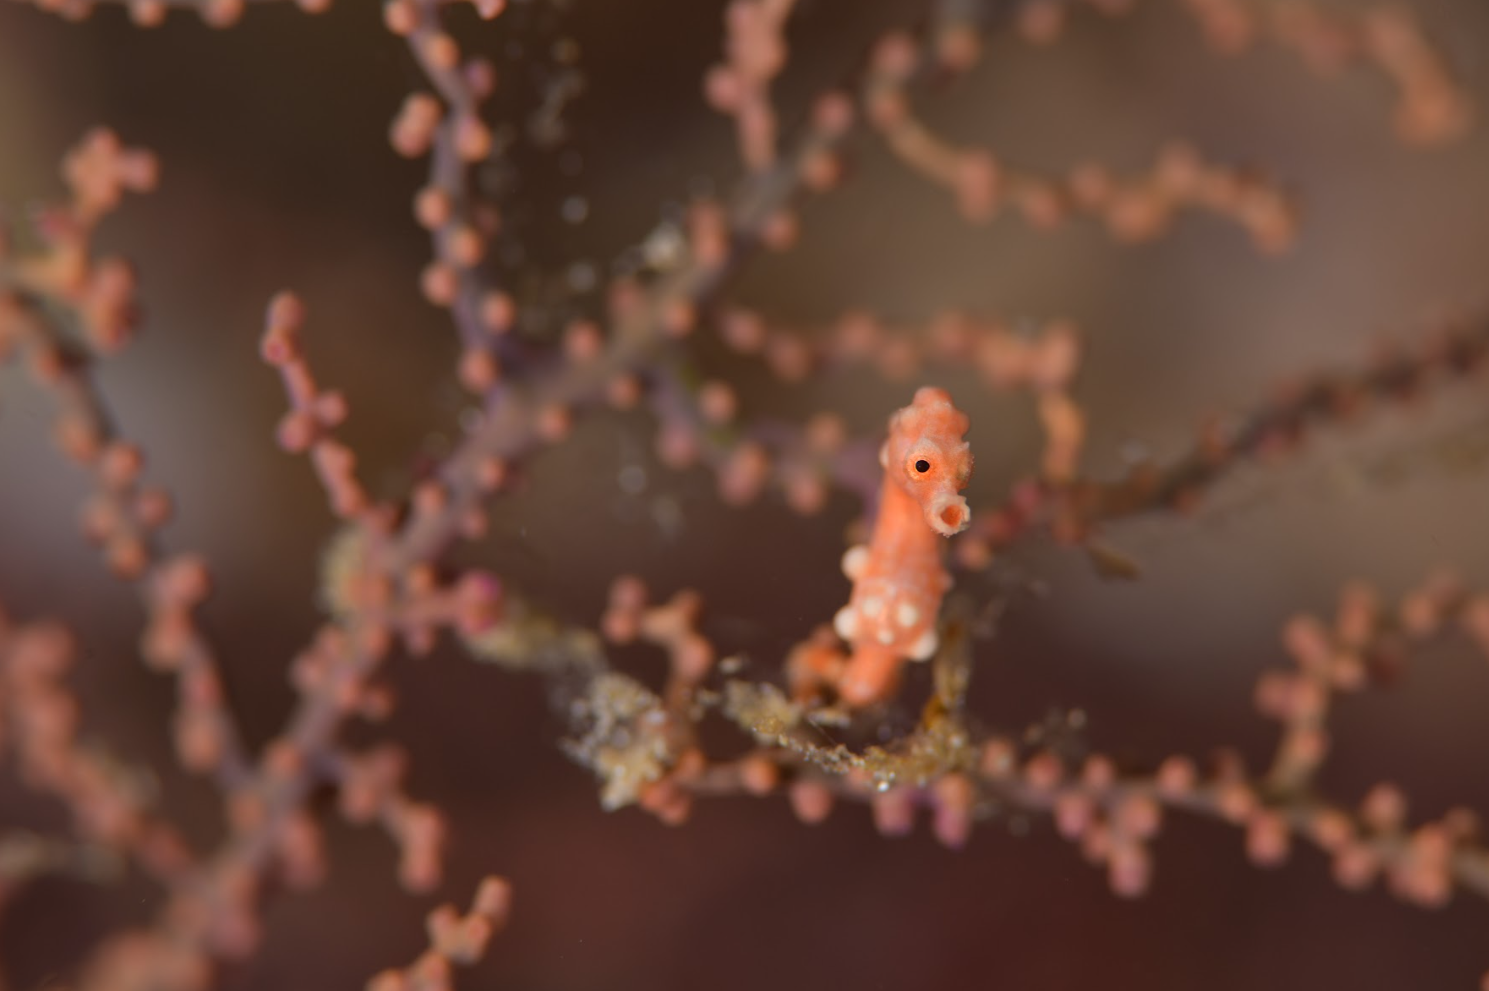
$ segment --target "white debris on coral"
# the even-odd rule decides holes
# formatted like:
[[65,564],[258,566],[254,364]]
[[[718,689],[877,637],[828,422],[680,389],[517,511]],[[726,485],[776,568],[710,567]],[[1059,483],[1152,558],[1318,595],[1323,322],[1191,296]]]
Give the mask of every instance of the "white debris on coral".
[[590,680],[586,694],[572,703],[571,718],[576,725],[587,727],[582,737],[564,742],[569,756],[594,770],[602,782],[601,805],[609,811],[637,802],[643,787],[662,778],[675,759],[671,728],[672,721],[659,697],[633,678],[609,671]]

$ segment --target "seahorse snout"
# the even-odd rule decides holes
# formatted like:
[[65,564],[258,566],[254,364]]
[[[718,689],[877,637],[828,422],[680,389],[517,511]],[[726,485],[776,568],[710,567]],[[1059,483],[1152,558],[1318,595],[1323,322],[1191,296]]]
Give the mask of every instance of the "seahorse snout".
[[960,532],[970,524],[970,510],[964,497],[951,493],[944,493],[933,496],[925,506],[925,518],[928,525],[940,535],[948,537]]

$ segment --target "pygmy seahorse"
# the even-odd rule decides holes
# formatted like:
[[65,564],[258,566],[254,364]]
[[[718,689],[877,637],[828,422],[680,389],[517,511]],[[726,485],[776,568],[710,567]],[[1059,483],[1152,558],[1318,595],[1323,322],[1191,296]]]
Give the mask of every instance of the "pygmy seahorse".
[[926,386],[916,392],[912,404],[897,411],[889,420],[889,435],[878,456],[885,473],[878,515],[869,544],[854,546],[845,553],[841,567],[854,586],[849,603],[835,615],[834,629],[853,648],[836,683],[840,697],[850,705],[862,706],[884,698],[892,692],[905,659],[928,660],[939,646],[936,627],[941,600],[952,584],[944,565],[942,539],[966,529],[971,517],[965,498],[957,494],[971,480],[972,456],[964,437],[969,425],[968,417],[953,406],[947,391]]

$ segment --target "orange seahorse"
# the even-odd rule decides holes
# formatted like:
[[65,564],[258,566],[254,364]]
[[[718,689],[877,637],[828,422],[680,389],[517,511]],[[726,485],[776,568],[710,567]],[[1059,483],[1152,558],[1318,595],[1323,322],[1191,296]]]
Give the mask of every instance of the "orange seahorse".
[[834,630],[852,646],[845,663],[834,664],[837,693],[848,705],[861,706],[886,698],[893,691],[905,660],[929,660],[939,646],[936,627],[941,600],[952,584],[944,565],[941,538],[957,534],[971,522],[966,498],[956,494],[969,483],[973,460],[963,436],[969,427],[968,417],[954,407],[943,389],[924,387],[916,392],[912,404],[893,413],[879,459],[885,473],[878,515],[869,544],[854,546],[845,553],[841,567],[854,586],[849,603],[834,616]]

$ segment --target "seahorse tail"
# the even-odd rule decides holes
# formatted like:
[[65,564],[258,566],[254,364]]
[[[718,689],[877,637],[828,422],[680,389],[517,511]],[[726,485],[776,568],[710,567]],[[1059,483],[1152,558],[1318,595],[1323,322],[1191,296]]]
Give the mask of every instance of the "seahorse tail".
[[889,697],[897,685],[903,660],[894,650],[877,644],[858,644],[854,649],[838,685],[839,694],[844,701],[854,707],[864,706]]

